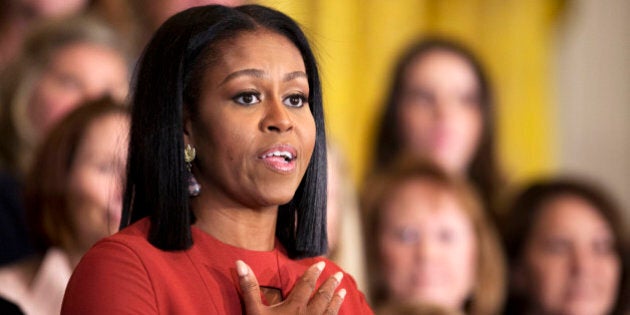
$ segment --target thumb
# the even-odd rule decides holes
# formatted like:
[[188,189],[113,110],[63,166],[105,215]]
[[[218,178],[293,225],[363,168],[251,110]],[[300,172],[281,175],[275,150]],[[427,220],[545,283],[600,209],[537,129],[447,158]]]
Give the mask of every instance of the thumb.
[[236,260],[236,270],[239,277],[240,292],[245,305],[245,313],[249,315],[261,314],[260,308],[263,306],[260,295],[260,289],[256,278],[250,267],[246,263],[241,260]]

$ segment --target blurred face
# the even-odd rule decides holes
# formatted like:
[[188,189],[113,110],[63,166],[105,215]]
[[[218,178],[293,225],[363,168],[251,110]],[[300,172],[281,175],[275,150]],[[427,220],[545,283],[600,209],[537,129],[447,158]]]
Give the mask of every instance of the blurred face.
[[150,20],[151,27],[156,29],[165,21],[174,14],[193,7],[214,4],[229,6],[237,6],[243,4],[245,0],[151,0],[147,1],[144,1],[145,10]]
[[129,127],[129,119],[125,116],[118,114],[110,114],[94,121],[86,132],[76,153],[74,162],[71,168],[69,176],[69,196],[70,212],[75,239],[81,243],[77,245],[81,249],[86,250],[98,240],[117,231],[120,223],[122,204],[122,184],[125,168]]
[[382,208],[382,220],[378,245],[380,250],[383,273],[391,298],[400,301],[430,303],[457,309],[461,309],[465,301],[470,294],[475,280],[476,260],[476,244],[473,226],[456,199],[451,193],[431,182],[424,180],[412,180],[401,184],[395,189]]
[[242,33],[222,45],[217,58],[206,70],[197,112],[186,124],[185,142],[197,148],[197,158],[194,163],[193,171],[203,190],[202,197],[213,203],[255,209],[278,206],[291,200],[308,166],[315,144],[315,123],[308,104],[309,86],[304,63],[298,49],[285,37],[266,31]]
[[87,4],[87,0],[21,0],[21,5],[31,14],[36,17],[51,18],[68,15],[75,14],[79,12],[85,8]]
[[542,208],[531,233],[531,237],[526,246],[523,265],[517,278],[537,303],[541,314],[609,314],[616,299],[618,282],[620,277],[620,259],[614,248],[615,240],[609,225],[594,207],[580,197],[567,195],[556,198]]
[[409,66],[404,77],[403,93],[400,97],[399,117],[401,137],[405,149],[416,155],[428,158],[450,172],[459,173],[464,173],[471,161],[476,151],[483,128],[479,100],[479,88],[477,80],[472,68],[461,56],[451,52],[437,50],[428,53],[419,58]]
[[67,113],[78,106],[82,101],[108,95],[119,101],[123,101],[126,96],[128,88],[128,73],[124,58],[117,52],[109,48],[95,44],[83,43],[77,43],[59,49],[52,57],[50,62],[44,70],[35,87],[28,105],[28,116],[37,136],[40,137]]

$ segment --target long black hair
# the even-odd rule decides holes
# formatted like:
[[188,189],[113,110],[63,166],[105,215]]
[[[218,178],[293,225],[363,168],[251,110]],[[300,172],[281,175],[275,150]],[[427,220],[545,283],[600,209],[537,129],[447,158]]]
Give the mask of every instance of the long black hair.
[[173,16],[160,27],[145,49],[137,70],[132,99],[132,115],[127,182],[124,196],[121,229],[140,219],[149,216],[151,223],[148,239],[151,244],[163,250],[181,250],[189,248],[193,243],[190,226],[195,221],[189,206],[187,184],[187,173],[184,160],[183,119],[185,114],[195,115],[203,73],[218,44],[243,32],[250,32],[260,29],[270,30],[287,38],[299,49],[305,65],[310,89],[309,106],[316,124],[316,138],[314,151],[306,172],[292,200],[287,204],[279,206],[276,235],[292,258],[309,257],[323,254],[327,248],[325,208],[326,210],[326,144],[321,87],[316,61],[306,37],[295,22],[283,13],[258,5],[249,5],[232,8],[216,5],[188,9]]
[[467,175],[477,188],[486,207],[493,211],[496,206],[496,193],[500,185],[501,178],[495,152],[494,125],[494,101],[489,80],[480,62],[470,50],[457,42],[445,38],[431,37],[415,42],[403,52],[393,71],[391,83],[384,105],[384,110],[376,137],[374,168],[378,169],[386,166],[399,157],[404,149],[399,122],[400,98],[403,93],[405,76],[412,64],[432,52],[441,51],[452,53],[462,58],[472,69],[478,83],[483,129],[479,143],[472,160],[467,170]]

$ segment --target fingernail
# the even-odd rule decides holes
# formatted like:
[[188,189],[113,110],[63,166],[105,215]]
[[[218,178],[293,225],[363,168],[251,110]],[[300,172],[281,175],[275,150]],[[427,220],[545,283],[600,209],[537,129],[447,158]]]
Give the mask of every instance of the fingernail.
[[340,283],[343,277],[343,273],[340,271],[336,273],[332,276],[337,280],[337,283]]
[[343,288],[339,290],[338,293],[339,297],[343,299],[344,298],[345,298],[347,291],[346,293],[346,289],[343,289]]
[[326,263],[323,261],[321,261],[316,264],[315,265],[315,266],[319,271],[320,272],[324,270]]
[[241,260],[237,260],[236,263],[236,269],[237,273],[240,277],[244,277],[248,275],[249,271],[249,269],[246,264],[242,261]]

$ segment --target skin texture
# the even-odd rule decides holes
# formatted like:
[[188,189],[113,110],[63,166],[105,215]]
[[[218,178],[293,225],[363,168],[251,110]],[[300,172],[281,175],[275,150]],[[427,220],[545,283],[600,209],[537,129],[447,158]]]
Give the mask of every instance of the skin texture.
[[75,159],[69,174],[69,208],[74,235],[72,239],[76,242],[68,249],[71,253],[75,252],[80,255],[89,249],[96,241],[117,231],[119,226],[122,208],[122,183],[125,170],[129,125],[128,117],[117,114],[111,114],[95,120],[86,132],[76,153]]
[[617,293],[620,270],[620,259],[614,248],[614,237],[608,224],[593,206],[580,197],[567,195],[555,198],[543,206],[535,223],[529,240],[526,245],[523,263],[517,270],[517,283],[522,289],[529,292],[538,308],[537,312],[541,314],[569,314],[573,315],[586,314],[608,314],[613,307]]
[[466,299],[470,294],[475,280],[476,260],[476,243],[472,224],[453,195],[430,181],[419,179],[413,179],[399,184],[392,192],[382,207],[382,223],[379,233],[379,240],[378,244],[382,263],[382,273],[393,301],[430,303],[454,309],[462,309]]
[[[198,110],[198,116],[186,121],[185,142],[197,148],[197,158],[193,164],[193,172],[202,188],[202,195],[192,200],[192,205],[199,227],[225,243],[255,250],[271,250],[274,245],[275,225],[278,206],[291,200],[307,169],[315,145],[315,123],[307,103],[309,87],[301,55],[295,46],[284,37],[267,31],[246,32],[223,44],[219,50],[230,52],[219,54],[218,59],[206,70]],[[261,156],[269,150],[279,146],[295,152],[296,158],[286,170],[269,164]]]
[[465,172],[474,155],[478,145],[482,130],[482,118],[478,100],[478,83],[472,68],[466,61],[459,56],[451,52],[436,50],[423,55],[410,65],[406,72],[404,79],[403,95],[401,95],[399,115],[400,129],[404,147],[414,154],[428,158],[450,172],[461,174]]
[[41,136],[66,114],[78,106],[83,101],[98,98],[108,94],[117,101],[123,101],[128,91],[128,72],[124,58],[118,52],[103,46],[87,43],[78,43],[61,48],[53,55],[49,64],[44,70],[35,87],[28,105],[28,117],[37,135]]

